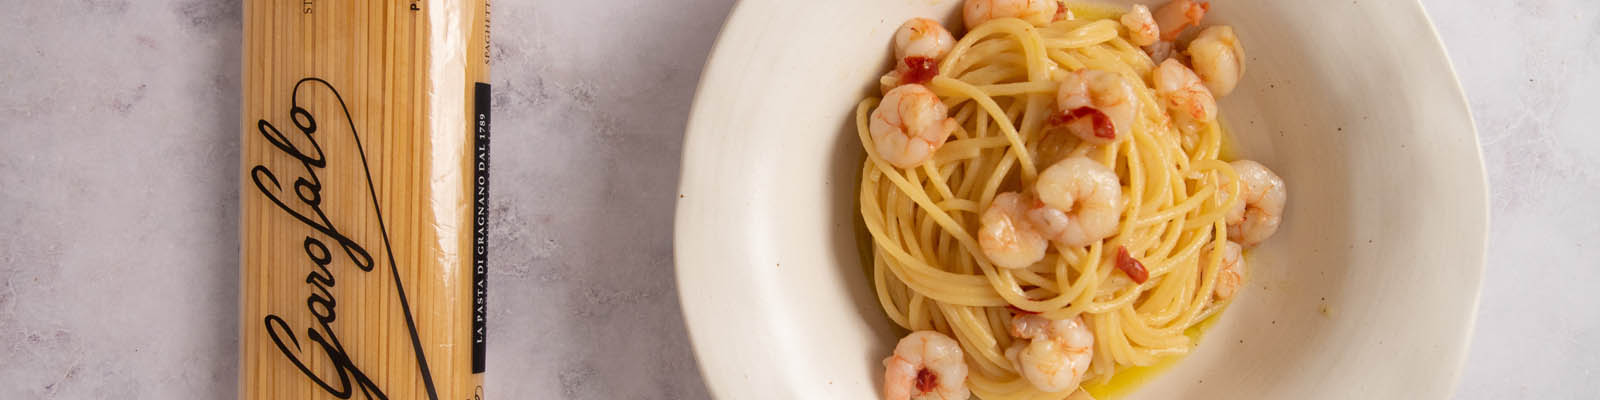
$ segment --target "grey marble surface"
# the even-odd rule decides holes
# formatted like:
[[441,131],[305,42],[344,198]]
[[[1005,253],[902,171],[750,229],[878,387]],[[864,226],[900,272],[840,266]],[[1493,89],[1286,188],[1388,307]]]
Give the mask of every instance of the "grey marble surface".
[[[0,153],[0,399],[125,399],[232,398],[236,390],[239,3],[215,0],[0,0]],[[496,129],[491,338],[489,393],[504,399],[698,399],[708,397],[688,346],[673,282],[671,225],[682,130],[701,67],[733,0],[627,1],[495,1],[494,72]],[[1491,243],[1475,337],[1457,398],[1591,398],[1600,391],[1600,222],[1600,13],[1600,3],[1586,0],[1488,1],[1425,0],[1472,103],[1493,189]]]

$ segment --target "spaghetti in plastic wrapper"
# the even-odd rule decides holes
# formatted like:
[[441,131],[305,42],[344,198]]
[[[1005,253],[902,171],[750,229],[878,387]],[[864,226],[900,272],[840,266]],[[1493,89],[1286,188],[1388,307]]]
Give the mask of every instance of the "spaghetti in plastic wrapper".
[[488,45],[488,0],[306,1],[245,0],[244,5],[241,214],[241,399],[482,399],[485,348],[486,242],[489,126]]

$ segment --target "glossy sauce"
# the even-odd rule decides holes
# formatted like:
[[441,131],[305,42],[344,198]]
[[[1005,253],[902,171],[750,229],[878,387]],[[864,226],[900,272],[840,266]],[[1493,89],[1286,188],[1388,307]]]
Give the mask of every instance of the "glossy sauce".
[[[1132,393],[1145,384],[1164,373],[1186,357],[1183,356],[1172,356],[1163,358],[1154,364],[1147,366],[1131,367],[1117,371],[1109,381],[1103,383],[1087,382],[1081,387],[1097,400],[1106,400],[1122,398]],[[1185,330],[1184,334],[1191,339],[1191,350],[1196,346],[1200,346],[1201,337],[1215,324],[1217,317],[1227,310],[1220,310],[1208,318]]]

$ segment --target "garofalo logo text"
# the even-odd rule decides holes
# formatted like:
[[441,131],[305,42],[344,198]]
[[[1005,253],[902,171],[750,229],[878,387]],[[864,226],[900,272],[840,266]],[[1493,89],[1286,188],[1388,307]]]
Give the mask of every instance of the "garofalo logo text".
[[[271,265],[266,268],[282,271],[305,270],[304,281],[307,289],[306,308],[315,319],[309,326],[295,326],[275,313],[263,316],[263,328],[285,358],[301,370],[308,378],[334,397],[349,400],[358,389],[367,399],[388,399],[387,394],[349,357],[350,353],[376,350],[351,348],[342,343],[333,327],[338,323],[337,300],[332,290],[341,280],[359,278],[379,267],[391,275],[395,296],[403,314],[418,369],[430,400],[438,398],[394,256],[362,142],[343,98],[331,84],[319,78],[304,78],[294,85],[289,116],[292,121],[295,140],[264,119],[258,121],[257,127],[261,137],[282,154],[290,157],[302,168],[274,171],[263,165],[255,165],[249,173],[259,193],[288,215],[312,230],[302,241],[304,258],[287,265]],[[360,171],[339,171],[340,175],[358,173],[365,181],[364,187],[337,188],[336,193],[363,193],[370,198],[371,214],[381,234],[382,257],[375,258],[366,245],[352,239],[322,209],[324,183],[319,177],[329,166],[328,155],[318,143],[318,137],[331,138],[347,134],[359,158],[337,163],[352,168],[359,164]],[[302,104],[316,96],[319,104],[337,104],[344,120],[325,126]],[[320,375],[306,365],[314,358],[319,364],[332,366],[335,373]],[[379,275],[366,279],[383,279]]]

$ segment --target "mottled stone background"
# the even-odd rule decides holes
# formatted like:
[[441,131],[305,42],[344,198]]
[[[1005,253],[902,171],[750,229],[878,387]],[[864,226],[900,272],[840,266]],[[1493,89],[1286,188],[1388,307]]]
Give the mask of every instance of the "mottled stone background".
[[[0,399],[225,399],[236,393],[238,127],[240,14],[237,0],[0,0]],[[495,167],[489,392],[497,399],[696,399],[708,397],[689,349],[673,281],[671,226],[681,135],[700,69],[732,0],[626,1],[498,0],[494,8]],[[1425,0],[1472,101],[1493,186],[1491,251],[1473,347],[1457,398],[1585,398],[1600,392],[1600,222],[1600,3],[1585,0],[1483,1]]]

